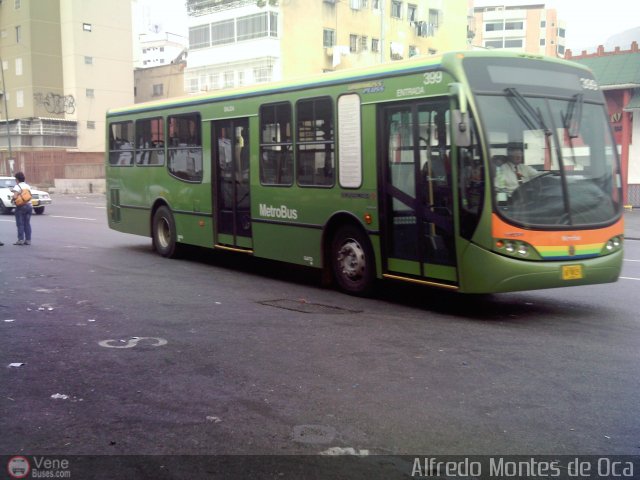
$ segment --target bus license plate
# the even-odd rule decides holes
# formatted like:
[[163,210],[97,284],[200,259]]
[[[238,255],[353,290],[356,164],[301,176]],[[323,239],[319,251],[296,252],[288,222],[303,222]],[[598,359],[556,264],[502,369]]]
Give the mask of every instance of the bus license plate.
[[574,280],[583,278],[583,272],[582,265],[566,265],[562,267],[562,280]]

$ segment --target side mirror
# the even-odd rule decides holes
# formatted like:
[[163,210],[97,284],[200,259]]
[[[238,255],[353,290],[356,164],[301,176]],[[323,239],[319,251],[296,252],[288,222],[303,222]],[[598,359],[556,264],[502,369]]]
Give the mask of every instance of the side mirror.
[[467,113],[468,104],[466,96],[463,89],[462,84],[458,83],[450,83],[449,86],[449,91],[451,96],[456,97],[458,108],[461,114],[466,115]]
[[452,128],[452,132],[455,144],[460,147],[466,147],[471,145],[471,139],[470,130],[468,122],[468,104],[466,96],[460,83],[451,83],[449,86],[449,91],[451,96],[456,98],[458,108],[451,111]]

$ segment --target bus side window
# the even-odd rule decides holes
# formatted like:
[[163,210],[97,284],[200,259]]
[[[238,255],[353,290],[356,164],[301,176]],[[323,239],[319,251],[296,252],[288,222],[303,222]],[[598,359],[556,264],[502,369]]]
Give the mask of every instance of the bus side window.
[[485,182],[485,172],[479,145],[473,122],[470,119],[471,134],[472,144],[468,147],[459,147],[458,157],[459,177],[460,219],[460,233],[465,238],[470,239],[474,232],[478,224],[484,200]]
[[297,115],[297,140],[296,147],[297,169],[297,180],[300,185],[313,186],[331,186],[334,182],[334,140],[333,103],[330,97],[300,100],[296,105]]
[[292,117],[291,106],[288,102],[260,106],[260,180],[263,185],[293,185],[293,148],[291,132],[291,121]]
[[109,130],[110,134],[109,147],[109,163],[113,166],[129,166],[133,164],[134,144],[134,130],[132,121],[112,123]]
[[187,114],[168,117],[168,135],[169,139],[168,158],[167,166],[171,174],[179,179],[191,182],[201,182],[203,177],[203,169],[200,114]]

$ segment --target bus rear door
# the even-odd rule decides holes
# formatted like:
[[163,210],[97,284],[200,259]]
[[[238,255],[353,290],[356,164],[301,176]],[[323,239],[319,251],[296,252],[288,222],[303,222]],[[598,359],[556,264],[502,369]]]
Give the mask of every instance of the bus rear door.
[[381,197],[384,222],[382,226],[385,274],[416,277],[454,288],[457,283],[455,255],[454,217],[450,157],[450,142],[447,135],[449,120],[449,99],[423,102],[404,102],[381,107],[380,163],[381,171]]
[[215,243],[220,246],[228,246],[248,249],[252,248],[251,232],[249,150],[249,119],[233,119],[213,122],[212,127],[212,160],[215,166],[214,198],[215,226]]

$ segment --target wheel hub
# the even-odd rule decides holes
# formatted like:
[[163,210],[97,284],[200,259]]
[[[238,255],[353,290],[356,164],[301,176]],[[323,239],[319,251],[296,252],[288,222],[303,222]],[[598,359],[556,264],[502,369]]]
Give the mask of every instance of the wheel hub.
[[353,280],[361,278],[364,274],[366,265],[364,251],[359,243],[353,239],[349,239],[343,244],[338,253],[338,264],[340,265],[342,273],[347,277]]

